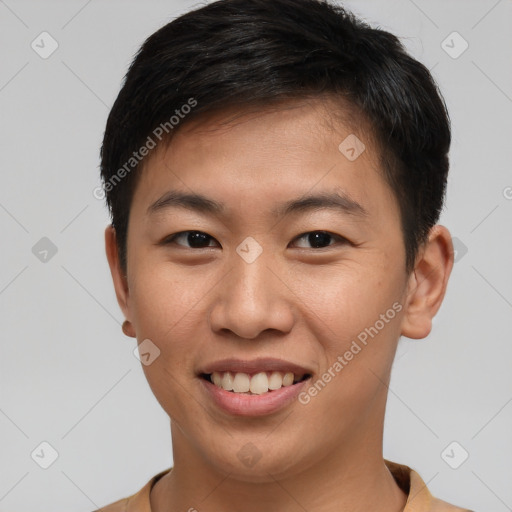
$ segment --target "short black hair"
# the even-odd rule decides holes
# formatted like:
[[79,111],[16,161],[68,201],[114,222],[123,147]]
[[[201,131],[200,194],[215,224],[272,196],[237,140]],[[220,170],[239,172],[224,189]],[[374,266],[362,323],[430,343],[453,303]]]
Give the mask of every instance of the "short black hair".
[[449,162],[448,154],[451,140],[450,121],[446,105],[435,81],[426,67],[409,55],[396,35],[370,25],[342,7],[327,0],[218,0],[190,11],[162,27],[144,42],[130,66],[107,121],[101,152],[101,176],[107,204],[116,233],[121,266],[126,273],[126,241],[131,202],[142,166],[142,156],[160,140],[168,143],[176,131],[189,121],[205,113],[220,111],[227,107],[267,106],[290,99],[334,97],[339,99],[341,109],[348,106],[356,111],[361,123],[366,122],[378,142],[381,168],[398,201],[406,257],[405,268],[407,273],[412,271],[419,248],[428,238],[430,230],[438,220],[444,204]]

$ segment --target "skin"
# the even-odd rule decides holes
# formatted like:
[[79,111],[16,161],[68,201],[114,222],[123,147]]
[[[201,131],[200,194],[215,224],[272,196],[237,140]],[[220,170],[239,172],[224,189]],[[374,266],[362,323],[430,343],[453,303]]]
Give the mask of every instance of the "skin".
[[[215,114],[183,125],[166,148],[157,149],[147,158],[132,201],[128,231],[126,277],[120,269],[114,228],[108,226],[105,233],[107,255],[118,301],[138,344],[148,338],[161,350],[160,356],[143,369],[156,398],[170,417],[174,460],[173,470],[158,481],[151,491],[151,511],[236,511],[400,511],[407,500],[383,462],[382,447],[384,414],[392,362],[400,335],[416,339],[426,337],[443,299],[453,263],[453,249],[448,229],[435,225],[426,244],[420,250],[413,273],[405,274],[405,253],[396,198],[378,170],[378,152],[368,135],[329,118],[327,103],[319,100],[288,103],[279,109],[241,115],[234,120]],[[378,320],[397,301],[403,308],[306,406],[296,401],[276,413],[259,417],[236,417],[219,410],[206,396],[196,372],[204,364],[230,357],[249,359],[268,356],[285,359],[312,369],[315,382],[349,347],[359,334]],[[365,218],[327,209],[295,213],[279,218],[269,212],[279,204],[312,192],[343,191],[367,210]],[[147,208],[170,189],[200,193],[225,205],[225,213],[220,217],[173,206],[148,216]],[[354,161],[349,161],[337,147],[352,132],[366,144],[366,150]],[[171,235],[186,230],[207,233],[206,248],[189,248],[186,236],[166,245],[161,242]],[[256,239],[264,251],[249,265],[235,250],[248,235]],[[245,466],[236,454],[249,442],[255,445],[262,456],[253,467]],[[323,230],[348,239],[328,238],[324,248],[313,248],[303,233]]]

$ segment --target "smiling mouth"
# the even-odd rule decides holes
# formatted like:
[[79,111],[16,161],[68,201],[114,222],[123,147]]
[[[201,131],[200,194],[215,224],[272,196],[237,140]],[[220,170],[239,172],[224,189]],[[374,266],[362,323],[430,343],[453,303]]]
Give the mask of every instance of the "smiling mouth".
[[311,378],[311,374],[307,373],[301,374],[296,374],[292,372],[281,372],[277,371],[259,372],[251,374],[239,372],[215,372],[211,373],[204,373],[200,374],[201,378],[226,391],[234,393],[249,395],[259,395],[278,390],[282,388],[297,384]]

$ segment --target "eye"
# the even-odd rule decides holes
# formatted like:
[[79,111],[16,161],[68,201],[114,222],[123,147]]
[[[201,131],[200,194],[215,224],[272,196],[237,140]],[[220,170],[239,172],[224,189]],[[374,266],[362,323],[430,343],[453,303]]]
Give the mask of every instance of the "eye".
[[215,239],[209,235],[203,232],[199,231],[183,231],[170,236],[166,238],[163,242],[164,245],[175,244],[181,246],[185,244],[178,242],[184,240],[186,244],[189,244],[187,248],[199,249],[209,247],[213,247],[216,245],[210,245],[208,241],[214,241]]
[[[312,248],[322,248],[334,245],[329,242],[332,240],[337,241],[341,243],[349,243],[349,241],[343,237],[326,231],[313,231],[302,234],[294,240],[303,240],[307,243],[311,244]],[[303,245],[298,247],[307,248],[309,247]]]
[[[212,237],[206,233],[199,231],[183,231],[172,235],[166,238],[163,242],[164,245],[174,244],[188,248],[195,249],[200,249],[210,247],[215,247],[218,242]],[[326,231],[311,231],[296,237],[295,241],[302,241],[310,246],[298,244],[297,246],[301,248],[308,248],[319,249],[335,245],[330,242],[351,243],[342,236]]]

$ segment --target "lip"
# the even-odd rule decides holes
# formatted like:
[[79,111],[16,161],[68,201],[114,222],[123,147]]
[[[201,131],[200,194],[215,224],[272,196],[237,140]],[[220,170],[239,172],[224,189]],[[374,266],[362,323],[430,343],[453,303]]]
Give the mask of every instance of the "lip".
[[[250,360],[231,358],[216,361],[202,367],[197,373],[202,388],[210,400],[219,408],[232,415],[245,416],[258,416],[270,414],[286,407],[291,404],[310,381],[313,374],[313,370],[292,362],[270,357],[263,357]],[[260,372],[267,372],[278,371],[284,373],[291,372],[300,376],[308,374],[309,378],[288,386],[284,386],[277,390],[273,390],[260,395],[248,395],[224,390],[211,382],[203,378],[203,374],[210,374],[214,372],[244,373],[251,375]]]
[[243,416],[259,416],[271,414],[291,404],[297,397],[307,384],[308,386],[312,377],[289,386],[284,386],[277,390],[272,391],[259,395],[249,395],[227,391],[223,389],[203,378],[199,377],[202,387],[206,394],[213,402],[218,407],[224,411],[232,415]]
[[198,371],[197,375],[206,374],[210,374],[214,372],[224,372],[228,371],[234,373],[246,373],[250,375],[260,372],[264,372],[279,371],[284,373],[288,372],[292,372],[297,375],[302,375],[307,374],[312,375],[313,371],[298,364],[283,360],[274,358],[259,358],[252,360],[245,360],[231,358],[220,360],[206,365]]

